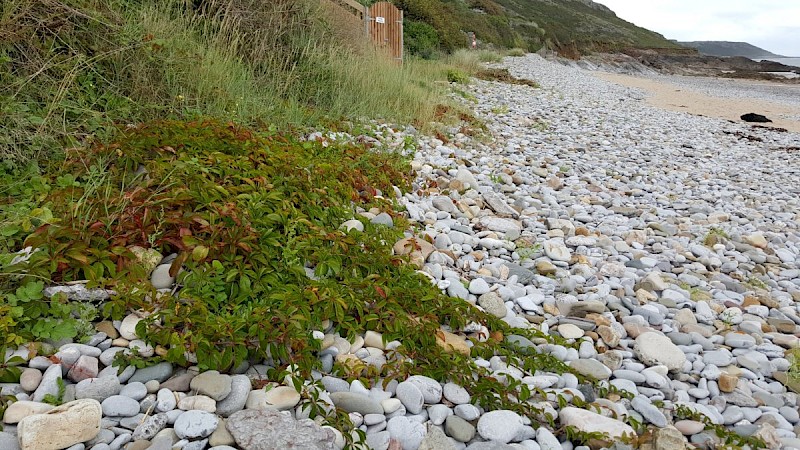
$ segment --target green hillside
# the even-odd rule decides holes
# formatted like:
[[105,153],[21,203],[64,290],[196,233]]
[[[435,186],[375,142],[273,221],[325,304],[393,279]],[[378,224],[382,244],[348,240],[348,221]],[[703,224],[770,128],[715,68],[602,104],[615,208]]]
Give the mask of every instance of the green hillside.
[[780,58],[785,56],[778,55],[761,48],[745,42],[711,41],[694,41],[692,42],[680,42],[681,45],[697,49],[700,53],[705,55],[725,57],[740,56],[750,58]]
[[[658,34],[622,20],[607,7],[587,0],[392,0],[406,13],[406,43],[409,51],[426,56],[436,50],[450,50],[467,45],[466,32],[475,32],[480,41],[507,47],[520,47],[533,51],[545,46],[571,56],[597,50],[612,50],[628,47],[682,49],[679,45]],[[375,3],[373,0],[363,0],[365,4]]]
[[544,30],[543,42],[550,48],[569,53],[597,50],[608,50],[626,47],[647,48],[680,48],[678,45],[655,32],[639,27],[616,16],[614,12],[602,5],[586,0],[497,0],[504,8],[515,24],[526,25],[532,22]]

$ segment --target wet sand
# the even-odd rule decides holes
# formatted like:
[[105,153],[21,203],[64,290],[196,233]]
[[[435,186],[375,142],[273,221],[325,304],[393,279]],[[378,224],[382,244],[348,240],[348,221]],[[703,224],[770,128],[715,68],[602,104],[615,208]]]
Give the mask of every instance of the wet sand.
[[[800,94],[800,86],[738,80],[727,80],[719,88],[726,89],[733,85],[733,92],[728,92],[724,95],[715,95],[711,92],[703,92],[685,84],[684,77],[663,77],[665,80],[602,72],[591,72],[595,76],[606,81],[643,90],[647,93],[647,100],[650,104],[669,110],[725,119],[741,122],[740,115],[752,112],[766,116],[774,122],[759,125],[784,128],[790,131],[800,133],[800,105],[763,98],[760,94],[766,89],[773,91],[773,95],[787,94],[786,98],[794,98]],[[704,80],[705,84],[710,80]]]

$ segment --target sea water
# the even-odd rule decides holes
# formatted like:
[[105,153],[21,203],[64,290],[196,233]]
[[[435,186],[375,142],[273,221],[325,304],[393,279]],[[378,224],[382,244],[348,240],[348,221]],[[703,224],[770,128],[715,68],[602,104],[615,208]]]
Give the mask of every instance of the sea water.
[[786,65],[800,67],[800,57],[791,57],[787,58],[769,58],[766,60],[778,62]]

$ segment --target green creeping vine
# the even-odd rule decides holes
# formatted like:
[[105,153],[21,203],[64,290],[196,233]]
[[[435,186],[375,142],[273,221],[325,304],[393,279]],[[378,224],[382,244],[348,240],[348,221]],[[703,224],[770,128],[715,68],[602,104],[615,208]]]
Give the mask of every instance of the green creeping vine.
[[[201,370],[228,370],[246,361],[271,364],[267,379],[283,383],[291,366],[294,380],[310,379],[312,370],[319,370],[320,341],[312,338],[313,330],[330,330],[350,339],[369,330],[382,333],[386,341],[401,341],[382,368],[333,366],[335,373],[350,379],[360,378],[367,386],[420,373],[441,381],[452,381],[466,388],[476,403],[488,409],[509,409],[556,429],[555,417],[542,411],[543,401],[587,407],[578,397],[532,388],[509,376],[497,376],[475,365],[472,358],[500,356],[508,364],[529,373],[564,373],[572,370],[555,357],[515,345],[504,337],[515,334],[533,341],[569,345],[565,340],[536,331],[516,329],[463,301],[445,296],[402,257],[392,254],[392,247],[411,226],[383,194],[410,187],[410,163],[403,154],[342,143],[305,142],[272,130],[252,131],[230,123],[165,121],[120,131],[116,142],[70,153],[65,166],[42,171],[49,188],[35,206],[48,208],[54,216],[25,236],[24,245],[36,248],[29,261],[12,268],[21,276],[9,279],[5,296],[40,308],[40,320],[57,320],[53,312],[68,308],[67,317],[85,316],[77,305],[41,300],[41,279],[62,283],[86,279],[89,287],[104,287],[117,293],[101,307],[101,315],[118,320],[133,310],[145,315],[136,330],[148,343],[163,349],[156,358],[121,361],[139,367],[158,360],[186,366],[194,355]],[[177,254],[170,271],[177,279],[177,288],[168,294],[150,289],[147,271],[130,248],[134,246]],[[350,449],[364,439],[341,412],[329,412],[319,401],[319,389],[293,381],[311,415],[340,430]],[[459,331],[472,322],[486,326],[491,333],[486,342],[475,342],[470,356],[444,351],[435,340],[442,325]],[[7,335],[35,340],[45,333],[28,331],[24,322],[0,323]],[[358,208],[392,214],[394,227],[376,225],[357,214]],[[575,374],[581,383],[591,383],[600,395],[622,394],[606,384]],[[364,232],[340,230],[341,223],[355,217],[363,222]],[[80,328],[67,320],[71,327],[65,334],[74,338]]]
[[724,447],[717,448],[738,449],[748,447],[752,449],[763,449],[767,448],[766,443],[761,439],[750,436],[741,436],[726,428],[722,425],[714,424],[710,418],[683,405],[678,405],[675,409],[675,419],[680,420],[685,419],[698,421],[704,423],[706,428],[712,430],[721,439],[721,443]]

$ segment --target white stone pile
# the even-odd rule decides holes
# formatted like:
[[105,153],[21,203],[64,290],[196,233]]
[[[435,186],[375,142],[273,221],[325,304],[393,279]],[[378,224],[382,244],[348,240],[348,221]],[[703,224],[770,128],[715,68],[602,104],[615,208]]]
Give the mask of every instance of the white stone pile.
[[[551,354],[578,372],[629,393],[631,398],[603,397],[570,373],[527,372],[500,357],[473,360],[500,379],[515,379],[548,395],[536,405],[563,426],[608,434],[617,450],[631,448],[617,438],[634,432],[629,419],[655,428],[655,449],[714,448],[719,438],[700,421],[676,419],[676,410],[686,408],[740,434],[760,437],[772,448],[800,448],[797,383],[788,378],[788,351],[800,345],[800,168],[790,147],[798,145],[800,136],[647,107],[640,92],[602,82],[583,72],[530,56],[505,60],[513,75],[538,81],[542,89],[477,81],[467,89],[477,98],[477,113],[490,129],[490,137],[473,138],[457,132],[449,143],[423,136],[413,163],[418,175],[414,191],[398,199],[418,229],[394,247],[397,253],[408,253],[430,280],[457,300],[469,302],[515,327],[532,328],[564,338],[569,345],[533,342],[521,336],[505,336],[525,351]],[[20,383],[0,385],[3,393],[18,397],[4,414],[0,449],[216,449],[341,448],[342,433],[311,421],[291,381],[255,387],[269,366],[244,364],[229,374],[176,368],[165,362],[148,368],[119,370],[110,365],[117,352],[159,353],[134,333],[139,316],[131,315],[121,322],[99,324],[98,334],[85,344],[64,343],[52,359],[38,356],[27,361]],[[370,331],[350,342],[326,329],[311,334],[322,342],[319,398],[327,409],[338,407],[348,412],[373,449],[567,450],[587,449],[548,428],[540,418],[483,409],[462,386],[421,376],[370,386],[329,376],[334,360],[383,366],[399,344]],[[463,353],[490,330],[474,327],[467,330],[442,330],[441,346]],[[169,290],[168,259],[155,258],[152,284]],[[391,216],[364,212],[362,219],[391,226]],[[61,384],[65,405],[55,408],[42,402],[46,395],[58,396]],[[383,129],[388,139],[401,143],[408,133]],[[593,405],[580,409],[568,402],[575,397]],[[358,229],[360,220],[343,226]],[[27,359],[25,348],[14,353]]]

